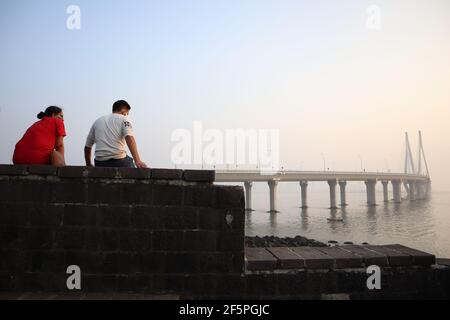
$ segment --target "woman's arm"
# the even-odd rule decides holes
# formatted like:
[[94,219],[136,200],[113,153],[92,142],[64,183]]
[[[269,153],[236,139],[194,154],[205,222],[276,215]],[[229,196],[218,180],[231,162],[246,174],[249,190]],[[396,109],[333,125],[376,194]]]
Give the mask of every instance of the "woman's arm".
[[59,137],[57,138],[56,139],[55,150],[59,152],[63,158],[63,159],[65,158],[64,153],[64,137]]
[[64,147],[64,143],[63,139],[65,137],[61,136],[56,139],[55,148],[51,155],[51,165],[58,167],[61,167],[67,165],[65,164]]
[[55,150],[61,154],[64,158],[64,137],[62,136],[58,137],[57,137],[55,145]]

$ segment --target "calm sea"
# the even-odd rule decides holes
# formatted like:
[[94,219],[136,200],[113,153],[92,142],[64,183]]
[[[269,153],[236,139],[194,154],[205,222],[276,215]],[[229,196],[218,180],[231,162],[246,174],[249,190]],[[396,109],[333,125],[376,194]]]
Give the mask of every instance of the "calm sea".
[[[369,208],[366,204],[366,195],[363,183],[348,183],[347,201],[349,205],[344,209],[330,210],[328,189],[325,183],[310,183],[308,196],[309,208],[305,210],[300,208],[300,186],[296,183],[279,183],[278,190],[278,207],[279,213],[273,214],[267,213],[269,206],[269,198],[268,187],[266,183],[255,183],[253,189],[253,212],[246,213],[246,234],[250,236],[258,235],[260,236],[271,235],[283,237],[299,235],[325,242],[332,240],[341,242],[350,241],[356,244],[367,242],[371,244],[393,244],[398,243],[435,254],[439,257],[445,257],[450,258],[450,192],[444,192],[432,191],[430,200],[410,202],[405,200],[399,205],[391,202],[384,204],[381,187],[378,185],[377,196],[378,206]],[[329,221],[328,218],[337,218],[343,221]],[[337,199],[339,203],[339,192],[337,187]],[[392,198],[392,189],[389,196]]]

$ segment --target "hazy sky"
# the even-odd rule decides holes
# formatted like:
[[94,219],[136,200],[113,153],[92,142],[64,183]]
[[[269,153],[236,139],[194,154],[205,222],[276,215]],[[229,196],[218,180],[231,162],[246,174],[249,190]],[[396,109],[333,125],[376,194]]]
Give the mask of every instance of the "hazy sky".
[[[83,146],[90,126],[97,117],[109,113],[113,102],[118,99],[127,99],[133,107],[131,115],[143,159],[153,167],[171,167],[172,132],[179,128],[192,129],[194,120],[201,120],[206,128],[227,129],[239,128],[280,129],[281,164],[287,169],[323,170],[323,157],[330,170],[360,170],[360,156],[367,171],[402,171],[404,148],[404,132],[409,130],[415,155],[418,129],[423,131],[425,147],[435,190],[450,190],[450,0],[356,0],[334,1],[232,0],[134,1],[88,0],[59,1],[53,0],[1,0],[0,5],[0,129],[3,138],[0,142],[0,163],[10,163],[14,145],[36,118],[36,114],[50,104],[64,107],[68,136],[66,140],[67,160],[69,164],[83,164]],[[73,4],[81,8],[81,30],[68,30],[66,8]],[[381,30],[372,30],[366,27],[368,5],[377,5],[381,10]]]

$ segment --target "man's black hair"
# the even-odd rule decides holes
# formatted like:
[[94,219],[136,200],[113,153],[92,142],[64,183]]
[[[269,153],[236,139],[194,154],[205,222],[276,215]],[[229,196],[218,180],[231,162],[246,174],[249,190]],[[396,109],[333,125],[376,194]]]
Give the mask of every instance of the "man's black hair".
[[131,106],[124,100],[118,100],[120,101],[116,101],[113,105],[113,106],[112,110],[114,114],[114,112],[118,112],[124,108],[128,108],[126,109],[129,110],[131,109]]

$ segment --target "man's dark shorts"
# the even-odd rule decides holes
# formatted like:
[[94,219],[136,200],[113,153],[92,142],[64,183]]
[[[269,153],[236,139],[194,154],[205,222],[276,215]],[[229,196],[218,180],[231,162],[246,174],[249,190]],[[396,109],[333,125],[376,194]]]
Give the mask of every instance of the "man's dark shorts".
[[112,159],[104,161],[99,161],[95,160],[95,166],[98,167],[119,167],[136,168],[136,167],[132,158],[128,156],[123,159]]

